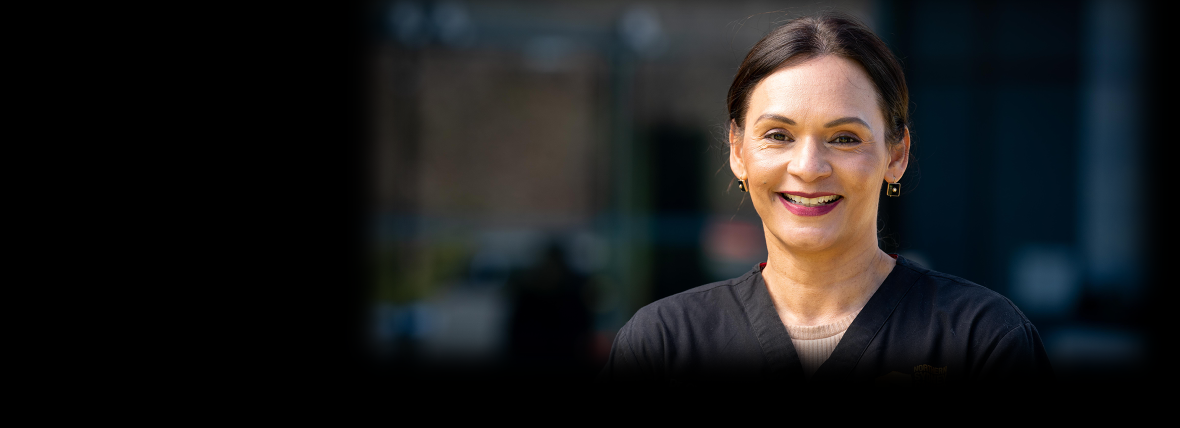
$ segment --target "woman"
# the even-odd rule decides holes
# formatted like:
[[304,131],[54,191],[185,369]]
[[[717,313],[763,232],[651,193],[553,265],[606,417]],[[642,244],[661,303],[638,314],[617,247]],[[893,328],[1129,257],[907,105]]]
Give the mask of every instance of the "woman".
[[928,269],[877,248],[876,222],[880,188],[895,197],[909,159],[908,94],[901,67],[886,46],[862,24],[841,15],[828,14],[794,20],[771,32],[752,48],[740,67],[728,94],[730,166],[763,221],[769,259],[740,277],[691,289],[643,307],[618,333],[601,379],[685,382],[711,380],[895,382],[914,383],[997,380],[1043,380],[1053,376],[1036,328],[1009,300],[979,285]]

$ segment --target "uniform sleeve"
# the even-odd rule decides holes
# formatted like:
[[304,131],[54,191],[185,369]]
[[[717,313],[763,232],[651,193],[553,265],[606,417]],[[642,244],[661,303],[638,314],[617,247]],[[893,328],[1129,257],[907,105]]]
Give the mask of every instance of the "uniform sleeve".
[[1031,323],[1025,322],[1011,330],[1000,338],[983,360],[978,379],[984,381],[1025,382],[1045,382],[1052,381],[1054,377],[1050,363],[1038,332]]
[[648,341],[643,340],[645,336],[635,329],[636,319],[632,319],[619,331],[614,340],[606,365],[600,373],[597,379],[598,383],[640,382],[654,382],[659,381],[662,375],[660,368],[662,360],[662,350]]

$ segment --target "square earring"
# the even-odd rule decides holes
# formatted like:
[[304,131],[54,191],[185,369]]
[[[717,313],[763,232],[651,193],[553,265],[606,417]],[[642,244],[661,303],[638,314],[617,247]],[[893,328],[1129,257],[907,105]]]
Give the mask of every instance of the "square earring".
[[893,183],[888,183],[887,188],[887,196],[892,197],[900,197],[900,185],[898,181]]

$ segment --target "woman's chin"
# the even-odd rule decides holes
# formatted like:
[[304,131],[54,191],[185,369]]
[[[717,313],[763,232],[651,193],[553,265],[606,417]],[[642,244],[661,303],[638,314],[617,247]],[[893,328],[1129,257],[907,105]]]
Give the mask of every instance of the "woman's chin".
[[824,229],[804,228],[797,228],[787,231],[778,239],[788,251],[797,252],[821,252],[830,249],[838,243],[838,232]]

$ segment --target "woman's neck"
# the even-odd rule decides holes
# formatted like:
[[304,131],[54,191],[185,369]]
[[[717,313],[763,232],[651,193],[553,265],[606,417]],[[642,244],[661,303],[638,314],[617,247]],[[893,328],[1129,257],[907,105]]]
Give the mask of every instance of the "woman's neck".
[[872,246],[862,246],[858,251],[844,251],[834,254],[812,254],[783,251],[770,251],[767,264],[763,272],[763,277],[781,320],[787,325],[798,326],[812,326],[832,323],[862,308],[891,271],[896,263],[894,259],[879,249],[873,241]]

